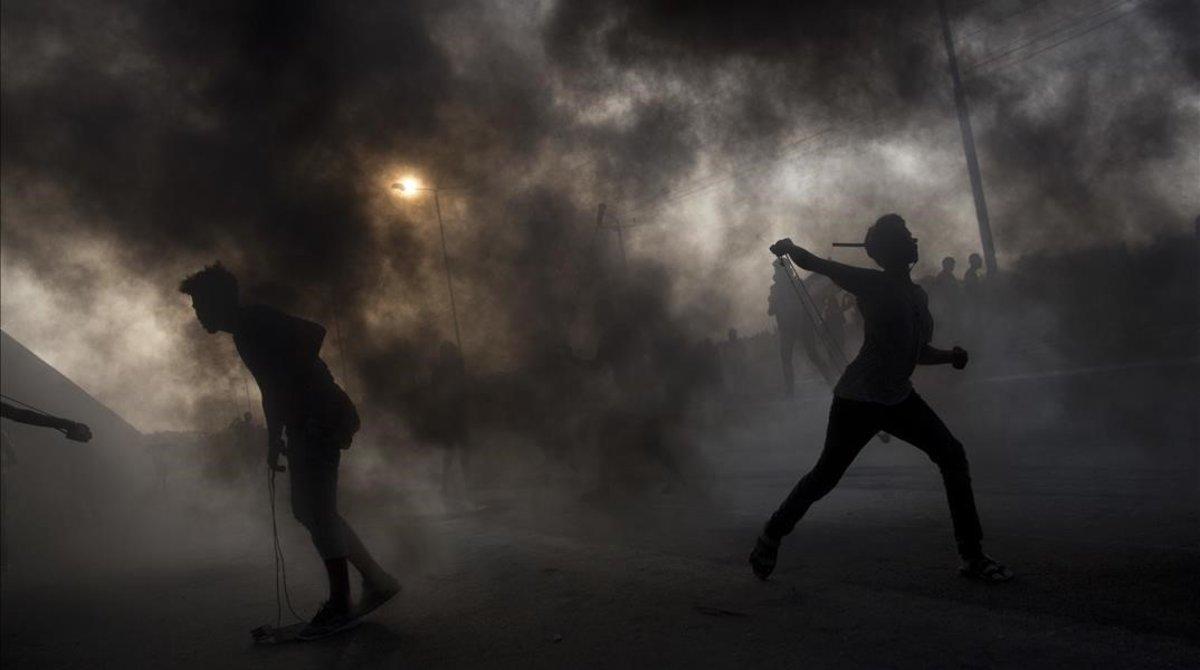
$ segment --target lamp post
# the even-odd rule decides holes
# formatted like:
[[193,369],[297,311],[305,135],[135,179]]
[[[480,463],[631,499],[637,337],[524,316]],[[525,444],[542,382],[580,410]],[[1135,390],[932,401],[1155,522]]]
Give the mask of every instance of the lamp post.
[[460,329],[449,261],[443,220],[440,205],[440,193],[443,189],[436,187],[423,187],[414,181],[406,181],[402,180],[392,184],[392,188],[403,194],[415,193],[421,191],[428,191],[433,193],[443,258],[445,275],[450,302],[456,343],[461,358],[465,360],[464,350],[462,345]]

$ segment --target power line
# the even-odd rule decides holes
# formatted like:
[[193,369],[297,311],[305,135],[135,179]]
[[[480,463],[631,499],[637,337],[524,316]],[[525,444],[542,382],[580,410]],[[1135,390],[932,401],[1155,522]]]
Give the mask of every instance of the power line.
[[[1063,39],[1040,48],[1022,56],[987,68],[993,70],[1011,66],[1031,59],[1039,55],[1082,37],[1132,14],[1146,5],[1149,0],[1139,3],[1120,13],[1090,26],[1085,29]],[[973,70],[980,69],[977,65]]]
[[[937,31],[914,28],[910,31],[894,33],[898,36],[912,38],[938,38],[939,34]],[[596,163],[595,158],[586,158],[571,165],[561,170],[559,174],[570,174]],[[715,93],[700,99],[700,111],[705,112],[718,107],[719,101],[717,100],[719,93]],[[721,139],[714,139],[696,146],[698,152],[719,143]],[[959,8],[964,10],[985,4],[991,0],[981,0]],[[794,142],[804,142],[807,138],[802,138]],[[637,207],[634,211],[640,211],[643,207]]]
[[[973,64],[965,70],[979,71],[990,62],[998,61],[1003,57],[1018,53],[1053,35],[1078,27],[1087,20],[1101,16],[1122,6],[1129,7],[1126,11],[1095,24],[1066,38],[1045,46],[1016,59],[986,69],[997,69],[1028,60],[1092,32],[1132,13],[1152,0],[1137,0],[1130,6],[1127,0],[1122,0],[1083,17],[1074,17],[1069,24],[1064,26],[1061,21],[1053,24],[1060,27],[1042,33],[1031,41],[990,58]],[[700,180],[686,190],[666,196],[659,200],[632,210],[628,216],[641,217],[670,205],[711,189],[744,174],[792,159],[801,153],[802,148],[765,159],[750,159],[726,173]],[[788,143],[786,147],[797,147],[821,136],[858,129],[871,122],[861,117],[856,121],[838,128],[831,126]],[[625,229],[651,225],[651,222],[624,224]]]
[[989,21],[986,21],[984,26],[963,34],[960,39],[965,39],[985,31],[992,27],[997,26],[1007,21],[1012,18],[1028,12],[1043,5],[1048,0],[1036,0],[1036,1],[1018,10]]
[[[1031,38],[1014,40],[999,49],[964,66],[964,74],[978,69],[1034,46],[1041,42],[1076,28],[1090,20],[1094,19],[1124,7],[1130,7],[1129,0],[1120,0],[1090,13],[1055,22],[1052,28],[1036,34]],[[1133,8],[1143,0],[1134,0]]]

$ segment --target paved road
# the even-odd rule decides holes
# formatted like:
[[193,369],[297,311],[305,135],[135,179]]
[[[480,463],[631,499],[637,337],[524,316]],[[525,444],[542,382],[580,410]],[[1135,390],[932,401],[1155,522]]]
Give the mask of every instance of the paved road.
[[[355,631],[329,641],[272,648],[254,647],[247,631],[275,617],[269,547],[258,488],[215,512],[197,512],[204,490],[173,482],[161,495],[172,503],[147,507],[138,533],[94,536],[88,547],[39,562],[36,547],[21,547],[3,582],[1,660],[4,668],[65,667],[273,668],[428,667],[1200,667],[1200,516],[1197,512],[1194,419],[1164,402],[1181,402],[1179,393],[1122,405],[1122,414],[1102,422],[1104,408],[1055,401],[1042,382],[981,396],[962,395],[938,400],[970,452],[989,551],[1015,568],[1018,580],[996,588],[957,578],[949,524],[937,474],[923,456],[902,444],[870,445],[836,491],[817,506],[785,544],[777,574],[766,584],[751,577],[744,558],[764,518],[815,456],[825,412],[820,400],[726,414],[712,421],[723,426],[700,441],[705,455],[690,488],[603,501],[584,500],[579,482],[516,477],[476,495],[483,508],[450,514],[423,503],[434,491],[402,490],[393,498],[351,497],[346,507],[362,533],[406,585],[401,596]],[[294,522],[282,520],[292,590],[301,611],[312,612],[323,586],[321,571]],[[956,421],[986,400],[990,424]],[[377,466],[358,454],[356,480],[361,486]],[[1099,418],[1068,430],[1062,422],[1066,412]],[[1165,408],[1170,422],[1152,421]],[[1180,374],[1190,390],[1196,378]]]
[[[378,546],[390,535],[420,539],[421,551],[385,549],[406,580],[403,596],[353,633],[325,642],[277,648],[253,647],[247,630],[275,616],[267,561],[197,556],[189,567],[144,569],[132,574],[114,566],[105,579],[8,575],[3,600],[3,665],[7,668],[40,667],[742,667],[753,662],[768,667],[1200,667],[1200,545],[1196,543],[1197,516],[1144,489],[1170,489],[1170,473],[1143,473],[1131,485],[1128,472],[1110,475],[1125,488],[1104,498],[1060,486],[1072,477],[1094,483],[1098,473],[1039,473],[1054,493],[982,491],[992,550],[1020,571],[1020,580],[997,589],[969,583],[954,576],[948,529],[936,482],[914,469],[869,466],[853,473],[788,542],[776,577],[764,584],[750,577],[743,558],[763,512],[788,482],[781,476],[739,486],[740,497],[716,488],[706,502],[687,494],[655,495],[618,507],[559,501],[502,502],[468,514],[415,517],[366,530]],[[289,535],[293,588],[302,607],[312,607],[321,581],[298,536]]]

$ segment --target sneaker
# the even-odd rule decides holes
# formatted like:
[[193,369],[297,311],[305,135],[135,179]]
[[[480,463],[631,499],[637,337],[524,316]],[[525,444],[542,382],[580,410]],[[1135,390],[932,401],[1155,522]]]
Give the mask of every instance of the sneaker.
[[336,604],[331,601],[326,601],[312,619],[297,636],[300,640],[313,640],[323,638],[347,630],[358,623],[358,618],[352,615],[350,610],[346,605]]
[[362,596],[356,610],[356,617],[362,617],[380,607],[400,592],[401,587],[398,581],[390,575],[385,574],[382,578],[374,580],[370,585],[364,579]]
[[775,566],[780,542],[763,534],[759,536],[749,558],[750,564],[754,573],[759,579],[767,580]]

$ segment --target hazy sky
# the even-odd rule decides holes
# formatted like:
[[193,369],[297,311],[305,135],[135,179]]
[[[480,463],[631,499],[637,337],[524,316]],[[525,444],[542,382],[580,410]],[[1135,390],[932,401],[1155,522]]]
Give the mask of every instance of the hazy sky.
[[[893,210],[907,217],[921,243],[924,267],[978,250],[978,236],[934,3],[731,3],[728,7],[681,10],[674,3],[606,2],[255,3],[5,2],[2,9],[2,207],[0,319],[5,330],[143,429],[190,428],[244,400],[245,380],[227,338],[205,337],[176,287],[181,277],[218,257],[237,272],[253,296],[282,303],[330,327],[325,356],[354,392],[360,374],[392,353],[451,335],[442,264],[431,196],[401,198],[388,187],[401,177],[452,188],[441,197],[468,355],[479,370],[504,370],[526,361],[533,329],[587,348],[590,301],[624,274],[657,267],[664,280],[647,281],[694,337],[766,328],[765,299],[771,273],[766,245],[784,234],[825,254],[831,241],[859,240],[871,219]],[[989,0],[951,3],[1001,265],[1029,251],[1124,241],[1136,245],[1163,234],[1188,231],[1200,209],[1200,55],[1194,35],[1200,9],[1186,1]],[[594,229],[600,202],[624,233],[634,270],[620,264],[615,233]],[[857,251],[838,251],[835,258],[866,263]]]

